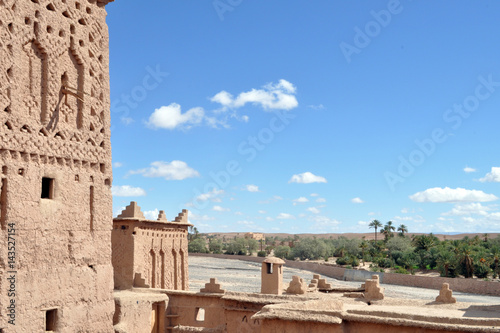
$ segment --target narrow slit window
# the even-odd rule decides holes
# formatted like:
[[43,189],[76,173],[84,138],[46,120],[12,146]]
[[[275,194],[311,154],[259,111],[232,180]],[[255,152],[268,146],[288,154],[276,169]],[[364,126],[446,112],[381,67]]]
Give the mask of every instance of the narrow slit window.
[[41,198],[44,199],[53,199],[54,193],[54,179],[52,178],[43,177],[42,180],[42,185]]
[[196,311],[196,321],[199,322],[203,322],[205,319],[205,309],[203,308],[197,308]]
[[90,204],[90,230],[93,231],[94,229],[94,186],[90,186],[90,196],[89,200]]
[[57,309],[53,309],[51,310],[47,310],[45,314],[45,331],[50,332],[52,332],[56,330],[57,318]]
[[273,274],[273,270],[272,263],[266,263],[267,267],[267,273],[269,274]]

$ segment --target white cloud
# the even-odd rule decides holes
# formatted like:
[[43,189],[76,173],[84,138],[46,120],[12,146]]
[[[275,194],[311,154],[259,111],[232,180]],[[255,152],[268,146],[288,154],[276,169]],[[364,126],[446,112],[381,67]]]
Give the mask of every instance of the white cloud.
[[143,214],[144,215],[146,219],[151,220],[157,220],[159,212],[159,211],[156,207],[154,210],[144,211]]
[[275,218],[278,219],[295,219],[295,216],[292,215],[287,213],[281,213]]
[[319,214],[320,212],[320,210],[318,208],[314,207],[311,207],[307,208],[307,210],[308,211],[314,214]]
[[416,202],[441,202],[439,203],[445,202],[449,203],[460,202],[482,202],[493,201],[499,198],[492,194],[487,194],[482,191],[478,190],[469,190],[462,188],[458,188],[454,189],[447,187],[443,188],[435,187],[436,188],[431,188],[421,192],[418,192],[408,197],[412,200]]
[[365,221],[358,221],[358,222],[357,224],[361,226],[366,226],[371,222]]
[[194,177],[198,177],[201,175],[196,170],[188,166],[186,162],[175,160],[171,162],[158,161],[152,162],[150,167],[129,172],[129,174],[141,174],[146,177],[160,177],[166,180],[181,180]]
[[369,212],[368,214],[369,216],[373,216],[377,214],[378,213],[373,212]]
[[273,196],[273,197],[267,200],[260,201],[257,203],[262,204],[268,204],[273,203],[278,201],[283,200],[283,198],[279,196]]
[[484,182],[500,182],[500,167],[492,167],[491,172],[486,174],[484,178],[479,179],[479,181]]
[[244,122],[248,122],[249,120],[249,116],[245,115],[244,116],[243,114],[242,119]]
[[266,214],[266,211],[262,210],[259,210],[258,213],[261,214]]
[[237,221],[237,224],[244,225],[252,225],[255,223],[252,221],[242,220],[244,221]]
[[478,171],[474,168],[468,167],[466,167],[462,170],[467,173],[472,173]]
[[120,186],[116,185],[113,185],[111,189],[112,194],[113,196],[122,197],[128,197],[145,196],[147,192],[143,189],[139,187],[134,187],[127,185]]
[[318,104],[320,105],[308,105],[308,108],[315,110],[323,110],[325,108],[323,104]]
[[310,196],[313,197],[317,197],[320,195],[316,193],[311,193]]
[[224,194],[224,190],[218,190],[214,188],[213,190],[208,192],[204,193],[201,194],[196,197],[196,200],[203,201],[211,200],[216,202],[220,202],[220,198],[216,198],[220,195]]
[[304,184],[313,183],[327,183],[327,181],[324,177],[318,176],[315,175],[310,172],[305,172],[305,173],[293,175],[289,181],[289,183],[300,183]]
[[233,214],[240,216],[244,215],[242,212],[238,211]]
[[326,199],[324,198],[318,198],[316,201],[316,202],[321,203],[327,202],[326,201]]
[[352,201],[350,202],[358,204],[364,203],[364,202],[361,198],[357,197],[354,198],[350,200]]
[[456,204],[454,208],[451,210],[447,212],[441,214],[441,215],[446,216],[452,216],[473,215],[480,215],[484,216],[488,215],[488,212],[492,210],[492,208],[488,206],[484,206],[480,203],[467,203],[465,204]]
[[240,93],[235,99],[232,94],[231,94],[226,91],[221,91],[211,98],[211,101],[221,104],[225,110],[226,108],[235,109],[245,106],[248,103],[259,105],[265,110],[272,110],[276,109],[285,110],[289,110],[298,106],[298,102],[295,96],[296,88],[293,84],[285,80],[281,79],[277,84],[270,83],[259,89],[252,89],[249,91]]
[[298,198],[293,200],[294,204],[295,205],[299,203],[305,203],[310,201],[305,197],[300,197]]
[[337,229],[338,225],[342,223],[337,220],[329,218],[329,217],[317,215],[313,215],[308,219],[313,223],[310,228],[319,231],[328,231]]
[[224,208],[220,206],[216,205],[214,206],[213,206],[212,210],[219,212],[227,212],[231,210],[228,208]]
[[413,216],[393,216],[395,217],[391,220],[394,222],[397,223],[404,221],[406,221],[418,223],[422,223],[426,221],[425,218],[420,215],[415,215]]
[[195,221],[208,221],[215,220],[215,217],[213,217],[206,215],[198,215],[190,211],[189,214],[189,219]]
[[273,221],[275,220],[271,217],[266,217],[266,221],[270,221],[268,222]]
[[119,168],[123,166],[124,165],[120,162],[114,162],[113,165],[114,168]]
[[195,125],[200,125],[205,117],[205,111],[200,107],[196,107],[189,110],[184,113],[182,113],[180,104],[173,103],[167,106],[163,106],[153,112],[150,117],[147,123],[152,128],[174,129],[177,127],[189,128]]
[[246,185],[245,189],[250,192],[259,192],[259,187],[257,185],[253,185],[249,184],[251,185]]

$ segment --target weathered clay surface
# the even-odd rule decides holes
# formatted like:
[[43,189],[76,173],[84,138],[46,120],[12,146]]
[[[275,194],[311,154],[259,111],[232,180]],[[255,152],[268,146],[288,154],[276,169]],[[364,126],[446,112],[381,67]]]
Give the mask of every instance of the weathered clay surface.
[[373,274],[372,279],[367,279],[364,285],[365,289],[364,296],[365,299],[369,301],[376,300],[380,300],[384,299],[384,288],[380,287],[379,281],[379,277],[378,275],[374,275]]
[[[1,166],[0,221],[1,228],[0,243],[0,327],[12,332],[13,325],[7,323],[6,308],[13,298],[16,304],[15,332],[45,332],[46,311],[55,310],[54,328],[59,332],[113,332],[112,319],[114,309],[112,293],[111,236],[112,199],[110,188],[112,180],[110,136],[108,42],[105,5],[108,1],[77,1],[73,0],[37,1],[1,0],[0,5],[0,155]],[[15,229],[15,268],[9,267],[6,260],[8,229]],[[9,297],[6,288],[7,271],[16,270],[16,297]]]
[[223,293],[225,292],[222,288],[221,290],[221,285],[218,283],[216,278],[210,278],[210,282],[205,284],[205,288],[200,289],[200,292],[209,293]]
[[440,291],[439,296],[436,297],[436,302],[445,303],[456,303],[456,299],[452,296],[452,291],[449,287],[449,284],[444,282]]
[[289,294],[304,294],[308,291],[308,287],[304,280],[300,277],[296,275],[292,277],[292,281],[290,282],[289,286],[286,291]]

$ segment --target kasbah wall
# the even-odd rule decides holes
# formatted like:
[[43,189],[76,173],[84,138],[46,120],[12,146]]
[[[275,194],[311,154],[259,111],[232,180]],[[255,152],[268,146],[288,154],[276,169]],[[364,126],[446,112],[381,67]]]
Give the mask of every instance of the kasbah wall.
[[41,0],[0,0],[0,160],[1,166],[0,215],[0,289],[0,328],[7,332],[39,332],[56,327],[58,332],[113,332],[112,319],[114,310],[111,256],[111,234],[112,199],[110,189],[112,181],[110,135],[108,48],[108,33],[104,6],[109,1]]
[[[414,316],[414,312],[424,311],[426,303],[406,314],[366,304],[362,299],[350,302],[314,293],[303,295],[281,295],[282,289],[275,290],[276,295],[225,292],[214,278],[199,292],[188,291],[187,250],[187,211],[183,211],[174,221],[168,221],[162,211],[157,220],[146,220],[134,202],[112,222],[110,121],[108,44],[105,6],[109,0],[0,0],[0,325],[0,333],[69,332],[161,333],[166,332],[394,332],[498,332],[500,328],[498,317],[481,318],[476,308],[473,318]],[[443,309],[458,310],[437,305],[426,311],[439,312]],[[281,266],[276,275],[263,276],[263,280],[281,276]]]

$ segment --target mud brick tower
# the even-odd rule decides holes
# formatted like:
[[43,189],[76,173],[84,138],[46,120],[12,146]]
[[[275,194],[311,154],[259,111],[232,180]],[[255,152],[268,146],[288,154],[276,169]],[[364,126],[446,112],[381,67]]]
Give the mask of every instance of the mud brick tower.
[[[0,225],[0,328],[8,332],[113,332],[112,321],[114,308],[113,295],[113,271],[111,261],[112,199],[110,188],[112,180],[110,136],[108,41],[105,6],[110,0],[0,0]],[[8,233],[15,229],[14,255],[8,257]],[[8,305],[15,302],[15,327],[10,323]],[[15,296],[8,295],[14,280]]]
[[172,221],[168,221],[164,211],[160,211],[157,220],[147,220],[144,216],[136,202],[131,202],[113,222],[112,240],[114,276],[115,289],[129,289],[135,287],[142,287],[178,290],[188,290],[188,229],[191,225],[188,221],[188,211],[184,210]]

